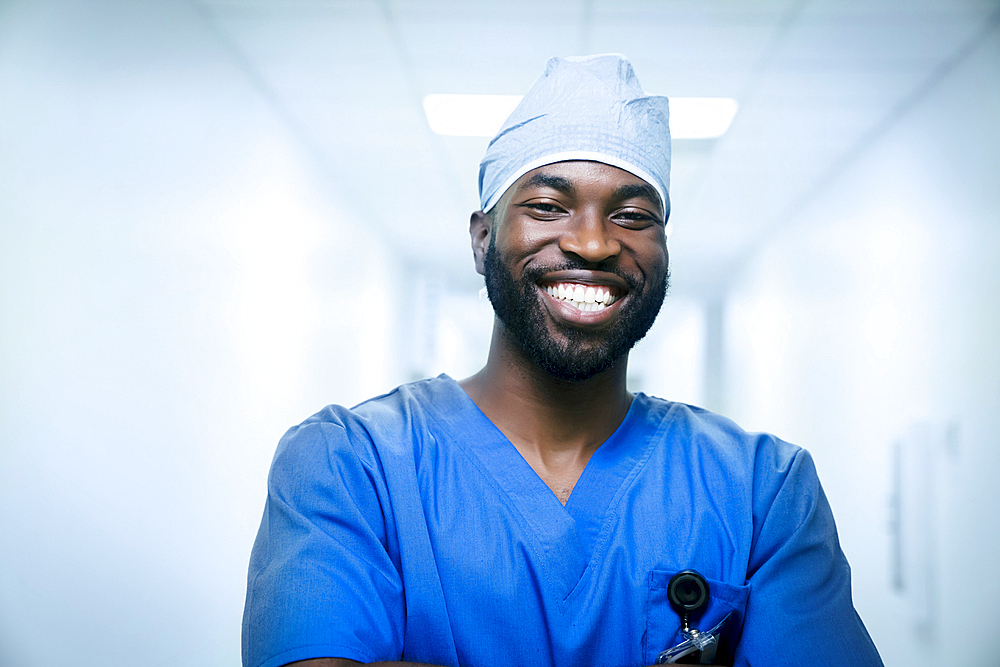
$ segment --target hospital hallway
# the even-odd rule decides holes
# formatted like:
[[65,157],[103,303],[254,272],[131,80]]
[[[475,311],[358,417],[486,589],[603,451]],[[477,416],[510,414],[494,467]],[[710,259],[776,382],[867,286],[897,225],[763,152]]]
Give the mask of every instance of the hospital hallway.
[[1000,9],[994,0],[770,0],[752,3],[733,0],[98,0],[0,0],[0,667],[132,666],[237,667],[249,553],[260,522],[271,458],[284,431],[330,403],[352,405],[420,377],[472,375],[485,363],[494,317],[469,249],[469,215],[478,208],[478,163],[504,117],[554,55],[620,52],[629,56],[646,93],[671,97],[670,290],[657,322],[629,357],[630,389],[723,413],[748,430],[773,433],[812,452],[852,570],[854,603],[887,667],[1000,667],[1000,45]]

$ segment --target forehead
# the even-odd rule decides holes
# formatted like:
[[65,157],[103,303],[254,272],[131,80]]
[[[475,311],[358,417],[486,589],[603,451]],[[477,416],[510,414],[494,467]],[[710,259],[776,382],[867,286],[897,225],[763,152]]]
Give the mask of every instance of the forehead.
[[623,169],[597,161],[576,160],[557,162],[539,167],[523,174],[510,188],[504,197],[524,195],[539,189],[550,189],[576,196],[593,196],[611,198],[622,200],[636,198],[645,199],[662,212],[660,197],[655,188],[643,179]]

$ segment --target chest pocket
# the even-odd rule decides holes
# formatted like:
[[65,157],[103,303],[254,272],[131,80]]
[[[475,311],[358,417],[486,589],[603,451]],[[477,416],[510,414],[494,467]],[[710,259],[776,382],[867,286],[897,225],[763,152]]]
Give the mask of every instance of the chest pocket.
[[[722,629],[719,648],[714,664],[732,664],[734,648],[741,634],[746,606],[750,592],[750,585],[737,585],[706,578],[710,591],[708,607],[692,617],[690,627],[706,630],[712,628],[728,614],[732,614]],[[646,628],[643,638],[642,650],[646,665],[653,665],[660,652],[685,640],[681,632],[681,618],[669,602],[667,586],[675,571],[655,570],[650,573],[646,611]]]

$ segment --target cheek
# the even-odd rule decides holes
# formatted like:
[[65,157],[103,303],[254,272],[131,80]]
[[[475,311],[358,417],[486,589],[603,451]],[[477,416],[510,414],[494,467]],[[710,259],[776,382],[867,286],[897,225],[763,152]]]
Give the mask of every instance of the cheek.
[[517,229],[512,229],[509,233],[498,236],[496,244],[498,253],[502,260],[515,275],[519,276],[529,266],[545,266],[563,263],[565,258],[559,249],[557,237],[553,238],[551,233],[543,229],[521,227]]
[[516,253],[526,253],[535,252],[550,245],[556,245],[563,231],[558,221],[538,221],[522,216],[511,215],[506,218],[503,223],[494,230],[498,247],[502,247],[506,251]]
[[633,255],[638,267],[647,278],[655,278],[666,274],[669,264],[669,254],[665,243],[653,241],[642,246],[633,248]]
[[500,239],[498,239],[498,245],[503,253],[509,256],[521,256],[538,252],[550,243],[543,230],[522,227],[517,229],[512,229]]

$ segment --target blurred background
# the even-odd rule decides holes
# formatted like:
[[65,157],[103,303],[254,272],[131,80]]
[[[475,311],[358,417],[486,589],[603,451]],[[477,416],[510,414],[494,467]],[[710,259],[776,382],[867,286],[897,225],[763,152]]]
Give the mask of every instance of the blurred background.
[[623,52],[652,95],[734,98],[740,107],[728,131],[718,138],[675,140],[670,244],[674,283],[659,322],[631,356],[632,389],[723,411],[751,430],[768,430],[813,451],[852,566],[856,606],[888,665],[1000,666],[1000,14],[993,0],[686,0],[432,0],[167,0],[105,1],[0,1],[0,666],[16,667],[152,665],[237,667],[247,559],[262,511],[269,460],[283,431],[328,403],[353,404],[407,381],[444,372],[461,379],[484,363],[493,316],[470,257],[467,222],[477,203],[477,168],[488,139],[437,135],[423,114],[424,95],[446,93],[524,94],[551,55]]

